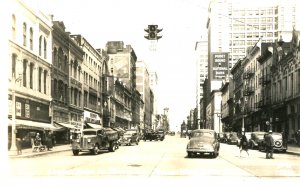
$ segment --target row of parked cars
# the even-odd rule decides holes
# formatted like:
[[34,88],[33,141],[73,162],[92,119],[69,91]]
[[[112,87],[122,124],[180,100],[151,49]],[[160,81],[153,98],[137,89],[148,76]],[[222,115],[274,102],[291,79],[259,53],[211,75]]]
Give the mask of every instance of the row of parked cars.
[[[260,151],[264,151],[266,146],[265,141],[265,137],[268,132],[260,131],[256,131],[254,132],[245,132],[245,136],[247,137],[248,143],[248,147],[251,149],[257,149]],[[288,147],[286,138],[283,137],[282,133],[276,132],[272,132],[271,134],[274,140],[274,144],[273,149],[278,151],[285,152],[287,151]],[[223,133],[219,133],[218,136],[220,142],[229,144],[233,144],[239,146],[239,144],[241,136],[236,132],[227,132]]]

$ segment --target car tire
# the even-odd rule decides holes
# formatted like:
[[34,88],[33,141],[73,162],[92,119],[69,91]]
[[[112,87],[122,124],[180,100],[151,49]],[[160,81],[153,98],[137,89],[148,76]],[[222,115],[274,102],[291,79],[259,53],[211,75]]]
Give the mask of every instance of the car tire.
[[187,151],[188,155],[187,154],[188,158],[192,158],[193,157],[193,153],[192,152],[188,152]]
[[92,154],[94,155],[97,155],[99,150],[98,148],[98,144],[97,146],[96,144],[92,150]]
[[73,154],[74,156],[78,156],[79,154],[79,150],[73,150]]

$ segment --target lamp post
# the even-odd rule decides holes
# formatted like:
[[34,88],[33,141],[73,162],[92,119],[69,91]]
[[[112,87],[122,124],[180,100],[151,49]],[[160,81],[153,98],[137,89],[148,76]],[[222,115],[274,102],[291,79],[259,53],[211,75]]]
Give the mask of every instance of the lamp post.
[[15,73],[12,74],[12,79],[11,83],[12,87],[11,86],[12,100],[12,125],[11,123],[12,128],[11,135],[11,146],[9,151],[9,155],[13,156],[18,154],[16,143],[16,133],[17,133],[15,120],[16,116],[16,106],[15,89],[15,83],[21,80],[21,79],[19,76],[16,80]]
[[[243,106],[239,108],[243,109],[241,110],[242,114],[242,132],[246,131],[245,130],[244,123],[244,114],[245,104],[245,100],[243,103]],[[239,105],[241,104],[241,100],[238,101]]]
[[220,113],[216,113],[218,118],[219,118],[219,133],[221,133],[221,119],[220,121],[222,114]]

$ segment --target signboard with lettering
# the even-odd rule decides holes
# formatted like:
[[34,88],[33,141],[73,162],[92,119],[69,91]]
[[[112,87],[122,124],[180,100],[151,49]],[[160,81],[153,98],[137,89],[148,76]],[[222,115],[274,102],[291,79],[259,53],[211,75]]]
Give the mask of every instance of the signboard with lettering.
[[228,69],[228,53],[223,52],[219,52],[217,53],[212,53],[212,63],[213,79],[216,80],[220,80],[225,79],[226,75],[227,75],[229,70]]

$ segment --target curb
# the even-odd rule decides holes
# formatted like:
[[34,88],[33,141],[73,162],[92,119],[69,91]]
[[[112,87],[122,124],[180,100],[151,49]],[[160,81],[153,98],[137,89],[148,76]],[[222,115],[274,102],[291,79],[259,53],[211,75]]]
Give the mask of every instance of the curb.
[[59,150],[49,151],[44,152],[40,152],[29,154],[21,155],[13,156],[9,156],[7,157],[11,159],[22,158],[32,158],[41,156],[46,155],[52,154],[60,152],[68,151],[72,150],[72,148],[68,148],[68,149]]

